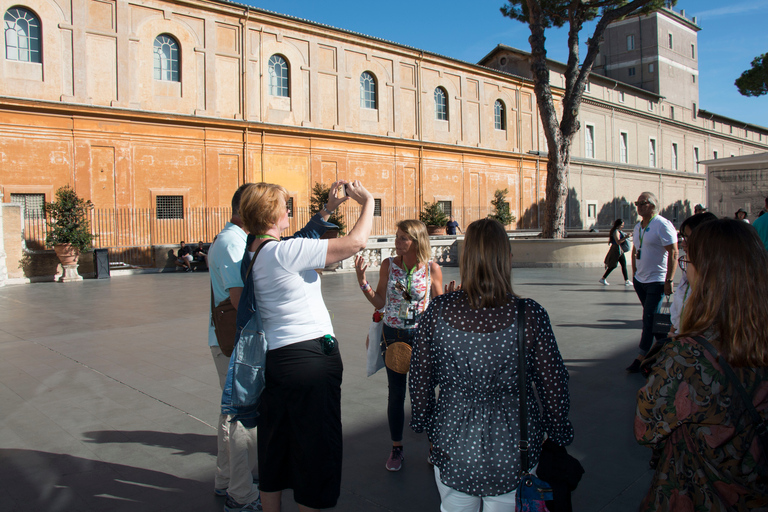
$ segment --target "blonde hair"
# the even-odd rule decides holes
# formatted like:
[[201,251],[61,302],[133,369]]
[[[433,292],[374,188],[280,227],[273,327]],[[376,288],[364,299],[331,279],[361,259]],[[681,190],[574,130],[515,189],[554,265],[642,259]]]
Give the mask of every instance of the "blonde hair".
[[416,243],[418,248],[417,253],[417,261],[419,264],[428,262],[431,257],[431,249],[429,237],[425,224],[421,220],[410,219],[401,221],[396,224],[397,229],[403,231],[412,241]]
[[467,295],[470,306],[475,309],[483,307],[498,307],[507,303],[509,294],[514,295],[511,282],[512,274],[512,260],[509,239],[503,226],[497,220],[487,218],[472,222],[467,228],[465,234],[464,247],[459,264],[462,283],[462,289]]
[[251,234],[263,234],[277,222],[284,213],[284,208],[279,201],[281,197],[287,202],[288,194],[286,189],[278,184],[263,183],[254,183],[246,185],[241,195],[239,213],[244,226]]

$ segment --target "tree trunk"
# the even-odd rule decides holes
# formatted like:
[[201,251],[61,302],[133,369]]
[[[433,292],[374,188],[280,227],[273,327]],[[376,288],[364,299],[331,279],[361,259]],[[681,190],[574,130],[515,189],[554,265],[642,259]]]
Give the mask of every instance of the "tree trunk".
[[567,177],[570,155],[570,146],[571,140],[565,140],[559,148],[550,149],[547,164],[546,199],[542,232],[542,238],[565,238],[566,203],[568,194],[567,183]]

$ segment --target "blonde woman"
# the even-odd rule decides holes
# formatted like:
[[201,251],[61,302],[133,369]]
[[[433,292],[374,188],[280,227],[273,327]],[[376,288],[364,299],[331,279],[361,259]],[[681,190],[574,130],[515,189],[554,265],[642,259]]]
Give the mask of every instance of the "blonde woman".
[[244,300],[254,302],[259,308],[268,345],[265,369],[265,387],[261,395],[258,425],[258,462],[262,505],[265,512],[279,512],[283,489],[293,489],[294,498],[302,512],[335,506],[340,492],[342,441],[340,405],[340,389],[342,378],[342,362],[330,317],[323,300],[319,274],[314,270],[350,257],[365,247],[371,230],[374,201],[371,195],[358,181],[334,183],[331,188],[331,199],[324,209],[329,215],[328,206],[344,202],[338,197],[338,188],[345,184],[347,196],[362,206],[360,216],[347,236],[329,240],[310,238],[280,239],[281,233],[289,227],[286,190],[278,185],[258,183],[243,191],[239,214],[252,239],[244,263],[248,263],[260,249],[248,278],[253,282],[251,297],[241,297],[239,309],[245,309]]
[[[355,266],[360,287],[367,300],[377,309],[385,308],[383,334],[387,347],[399,341],[411,346],[418,327],[419,320],[431,298],[442,294],[442,271],[438,264],[430,260],[431,250],[426,226],[420,220],[403,220],[398,223],[395,242],[396,256],[383,261],[380,270],[378,284],[374,290],[367,280],[365,272],[367,265],[363,257],[356,257]],[[404,404],[406,393],[407,373],[400,373],[387,367],[388,387],[388,421],[393,447],[385,465],[388,471],[400,471],[404,459],[402,442],[404,423]]]

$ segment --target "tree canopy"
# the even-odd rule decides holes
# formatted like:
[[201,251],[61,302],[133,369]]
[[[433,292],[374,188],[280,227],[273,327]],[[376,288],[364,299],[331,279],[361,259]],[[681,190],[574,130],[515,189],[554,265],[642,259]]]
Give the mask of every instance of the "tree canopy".
[[[599,51],[599,44],[609,23],[632,15],[644,14],[675,5],[676,0],[508,0],[500,9],[504,16],[528,24],[531,34],[529,41],[531,48],[530,62],[539,112],[548,147],[546,198],[542,236],[546,238],[562,238],[565,234],[565,203],[567,195],[567,175],[572,141],[580,126],[578,118],[579,108],[586,84]],[[558,116],[549,82],[549,69],[546,55],[545,30],[552,27],[563,27],[568,24],[568,44],[569,55],[564,74],[565,80],[562,102],[562,117],[558,122]],[[579,55],[580,34],[585,22],[597,20],[594,31],[587,41],[587,53],[582,63]]]
[[735,84],[738,89],[739,93],[745,96],[759,96],[768,94],[768,52],[754,58],[751,64],[751,68],[743,72],[740,77],[736,79]]

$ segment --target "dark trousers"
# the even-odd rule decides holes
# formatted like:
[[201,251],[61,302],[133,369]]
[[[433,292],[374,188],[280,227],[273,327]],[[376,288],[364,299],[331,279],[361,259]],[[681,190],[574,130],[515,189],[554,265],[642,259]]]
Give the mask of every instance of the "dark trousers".
[[[404,409],[404,405],[407,388],[407,374],[400,374],[386,367],[388,382],[388,404],[387,413],[391,439],[394,442],[401,442],[403,437],[404,421],[405,416]],[[391,344],[398,341],[407,343],[412,346],[414,338],[416,334],[417,329],[396,329],[384,324],[383,329],[383,336],[387,345]]]
[[[618,257],[618,262],[621,266],[622,271],[625,282],[628,280],[627,265],[626,258],[624,252]],[[606,279],[611,272],[615,269],[617,265],[612,266],[614,267],[609,267],[603,275],[603,279]]]
[[633,285],[637,295],[643,307],[643,312],[642,319],[643,325],[641,339],[639,347],[643,354],[647,353],[653,344],[653,339],[663,339],[665,335],[654,335],[652,332],[654,314],[659,311],[664,293],[664,282],[641,283],[634,278]]

